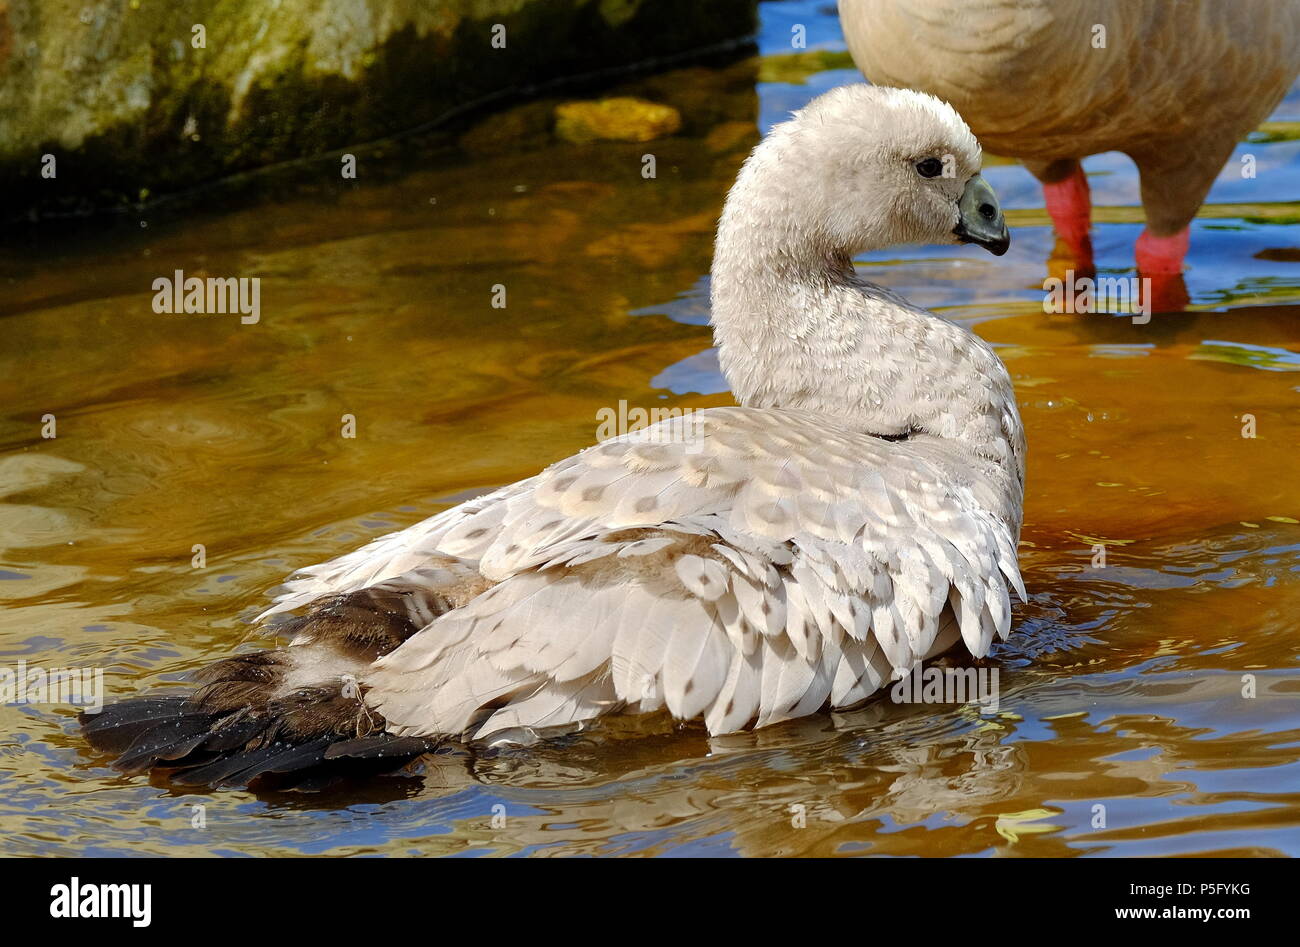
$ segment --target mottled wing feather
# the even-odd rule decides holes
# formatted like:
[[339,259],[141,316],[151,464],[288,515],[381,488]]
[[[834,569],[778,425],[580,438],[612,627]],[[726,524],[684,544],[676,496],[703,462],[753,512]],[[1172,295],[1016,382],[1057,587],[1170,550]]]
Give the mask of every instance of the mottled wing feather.
[[840,427],[821,415],[778,409],[719,408],[677,419],[598,445],[549,468],[537,477],[464,505],[308,573],[276,609],[335,582],[378,581],[411,568],[412,558],[447,557],[474,564],[495,586],[438,619],[378,662],[367,678],[371,702],[400,734],[464,733],[477,738],[578,722],[621,706],[644,712],[664,708],[681,717],[701,716],[717,733],[859,702],[959,636],[977,657],[1009,629],[1009,588],[1023,592],[1014,554],[1019,515],[1019,482],[938,442],[892,443]]
[[[355,591],[396,577],[434,561],[460,558],[452,550],[478,539],[477,530],[495,530],[496,518],[505,513],[504,499],[531,491],[537,478],[530,478],[458,505],[400,531],[382,536],[348,554],[299,570],[283,584],[272,605],[257,617],[258,622],[279,613],[295,611],[324,596]],[[470,559],[477,571],[477,562]]]

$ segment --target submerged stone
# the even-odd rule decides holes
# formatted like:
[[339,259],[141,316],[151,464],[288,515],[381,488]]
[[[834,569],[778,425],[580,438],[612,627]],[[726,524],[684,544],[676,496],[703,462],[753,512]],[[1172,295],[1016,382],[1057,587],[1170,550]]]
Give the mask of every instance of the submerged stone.
[[681,114],[673,107],[631,97],[617,97],[597,101],[571,102],[558,105],[555,110],[555,133],[560,139],[575,143],[583,143],[599,140],[645,142],[672,135],[682,127]]

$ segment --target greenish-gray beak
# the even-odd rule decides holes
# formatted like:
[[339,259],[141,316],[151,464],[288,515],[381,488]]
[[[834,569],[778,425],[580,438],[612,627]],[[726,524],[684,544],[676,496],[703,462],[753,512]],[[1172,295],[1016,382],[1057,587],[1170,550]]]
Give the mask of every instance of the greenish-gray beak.
[[960,216],[959,222],[953,232],[961,242],[978,244],[998,256],[1003,255],[1009,247],[1010,237],[995,192],[983,177],[977,174],[968,181],[958,204]]

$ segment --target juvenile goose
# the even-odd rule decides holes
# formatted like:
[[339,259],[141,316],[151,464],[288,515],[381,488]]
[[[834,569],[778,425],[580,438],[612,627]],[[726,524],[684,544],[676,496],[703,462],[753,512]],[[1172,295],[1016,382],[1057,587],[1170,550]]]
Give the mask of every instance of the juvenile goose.
[[1122,151],[1137,163],[1147,224],[1135,247],[1138,270],[1154,278],[1177,276],[1188,248],[1189,224],[1237,143],[1271,113],[1300,71],[1300,0],[1179,0],[944,0],[923,4],[899,0],[839,0],[844,33],[856,64],[871,81],[923,90],[952,102],[991,152],[1019,158],[1043,184],[1048,212],[1077,264],[1092,266],[1089,189],[1079,159],[1106,151]]
[[856,275],[853,255],[903,242],[978,243],[1000,255],[1009,237],[992,191],[980,176],[980,146],[953,108],[923,93],[859,85],[830,91],[777,127],[754,149],[729,194],[717,233],[711,310],[722,365],[740,404],[669,421],[593,446],[541,472],[299,574],[265,615],[295,611],[288,648],[231,656],[203,670],[196,694],[132,699],[83,719],[87,736],[129,773],[166,766],[181,783],[315,785],[338,774],[391,768],[450,738],[522,742],[617,711],[700,718],[715,735],[859,703],[925,659],[960,643],[979,657],[1010,630],[1010,588],[1024,595],[1017,564],[1026,445],[1008,373],[989,345],[963,329]]

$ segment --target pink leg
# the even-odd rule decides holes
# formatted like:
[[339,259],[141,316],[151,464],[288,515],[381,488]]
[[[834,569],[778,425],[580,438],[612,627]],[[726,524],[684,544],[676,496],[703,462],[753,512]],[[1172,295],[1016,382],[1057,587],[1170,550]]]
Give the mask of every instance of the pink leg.
[[1090,227],[1090,191],[1086,176],[1081,166],[1076,163],[1070,173],[1061,179],[1043,183],[1046,208],[1053,221],[1057,235],[1064,241],[1080,270],[1091,268],[1094,259],[1089,231]]
[[1189,248],[1189,227],[1185,227],[1169,237],[1158,237],[1145,228],[1137,240],[1135,253],[1138,269],[1141,274],[1154,277],[1158,275],[1175,275],[1181,273],[1183,261]]
[[1189,296],[1181,273],[1183,261],[1189,246],[1189,227],[1185,227],[1169,237],[1158,237],[1145,228],[1136,243],[1135,255],[1139,276],[1150,279],[1151,308],[1153,312],[1171,312],[1184,310],[1189,302]]

